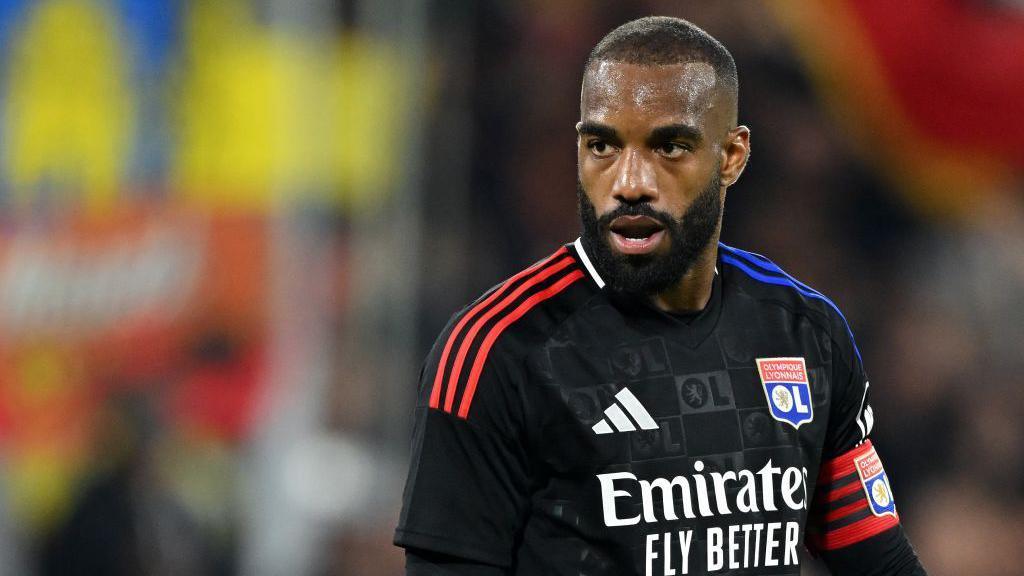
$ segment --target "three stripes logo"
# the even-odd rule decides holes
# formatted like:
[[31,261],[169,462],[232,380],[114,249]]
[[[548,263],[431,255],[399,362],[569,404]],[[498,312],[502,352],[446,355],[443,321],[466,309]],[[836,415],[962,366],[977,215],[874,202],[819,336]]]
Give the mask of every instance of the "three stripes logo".
[[616,432],[625,432],[634,431],[638,429],[647,430],[657,429],[658,425],[632,392],[626,388],[622,388],[615,396],[617,402],[608,407],[605,411],[605,417],[592,427],[595,433],[601,435]]
[[447,338],[435,375],[428,405],[466,419],[485,367],[488,355],[502,333],[510,326],[542,302],[555,296],[585,276],[564,246],[549,257],[510,278],[463,314]]

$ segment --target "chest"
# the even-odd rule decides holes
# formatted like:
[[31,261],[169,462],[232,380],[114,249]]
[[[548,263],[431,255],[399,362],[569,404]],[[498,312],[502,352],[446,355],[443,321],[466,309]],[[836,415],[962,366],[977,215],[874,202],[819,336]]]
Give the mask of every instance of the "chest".
[[610,329],[607,320],[589,325],[585,320],[567,328],[562,338],[555,338],[531,362],[531,425],[537,452],[554,474],[591,473],[597,469],[649,469],[656,474],[689,467],[698,459],[715,469],[737,470],[771,457],[776,462],[797,466],[816,464],[827,431],[832,385],[832,355],[828,337],[808,321],[782,316],[775,318],[748,317],[747,321],[723,322],[699,341],[686,331],[688,327],[623,323]]

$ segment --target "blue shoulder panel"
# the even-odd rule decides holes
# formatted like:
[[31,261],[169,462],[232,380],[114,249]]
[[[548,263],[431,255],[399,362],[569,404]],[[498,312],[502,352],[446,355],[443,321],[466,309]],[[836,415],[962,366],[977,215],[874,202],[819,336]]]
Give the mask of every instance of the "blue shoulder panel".
[[791,287],[806,297],[820,300],[828,304],[839,316],[842,320],[849,336],[855,353],[859,361],[863,364],[862,358],[847,320],[835,303],[825,296],[794,278],[764,256],[741,250],[719,243],[722,261],[736,267],[753,279],[769,284]]

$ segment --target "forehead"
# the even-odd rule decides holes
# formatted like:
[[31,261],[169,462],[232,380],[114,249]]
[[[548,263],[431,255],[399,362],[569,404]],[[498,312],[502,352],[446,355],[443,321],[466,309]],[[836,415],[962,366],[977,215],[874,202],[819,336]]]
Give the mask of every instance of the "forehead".
[[607,122],[617,118],[662,123],[680,122],[700,126],[706,125],[712,112],[721,107],[716,97],[717,77],[712,66],[704,62],[695,62],[661,65],[653,65],[600,61],[591,66],[585,74],[581,95],[581,115],[584,120]]

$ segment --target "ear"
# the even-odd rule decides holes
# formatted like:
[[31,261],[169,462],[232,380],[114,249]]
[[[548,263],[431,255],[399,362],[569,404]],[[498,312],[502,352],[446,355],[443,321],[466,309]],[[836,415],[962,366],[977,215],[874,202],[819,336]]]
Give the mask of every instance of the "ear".
[[741,125],[730,130],[721,151],[722,157],[720,176],[721,186],[726,187],[730,186],[738,180],[746,165],[750,154],[750,130],[745,126]]

